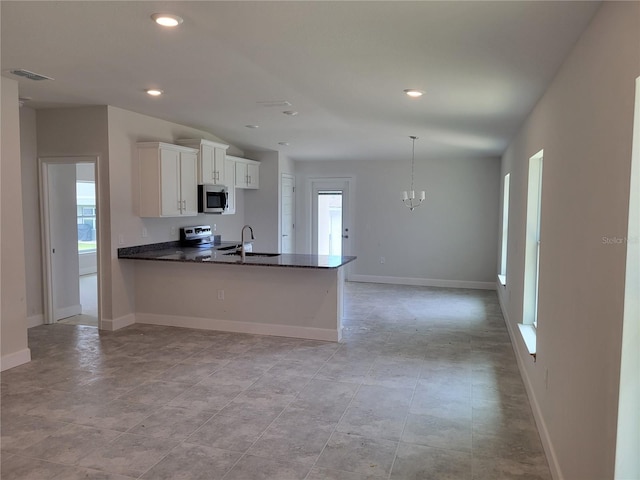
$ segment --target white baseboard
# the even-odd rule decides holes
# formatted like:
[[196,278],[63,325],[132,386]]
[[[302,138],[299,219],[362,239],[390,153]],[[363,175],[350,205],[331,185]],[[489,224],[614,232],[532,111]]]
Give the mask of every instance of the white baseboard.
[[27,326],[28,328],[32,328],[44,324],[44,315],[42,314],[39,314],[27,317]]
[[458,288],[472,289],[495,290],[496,286],[495,282],[466,281],[431,279],[422,278],[402,277],[380,276],[354,274],[349,276],[349,281],[369,283],[395,284],[400,285],[423,286],[437,287]]
[[129,314],[115,319],[102,319],[100,327],[101,329],[111,331],[117,330],[136,323],[136,316],[133,314]]
[[29,347],[16,352],[5,355],[0,358],[0,371],[4,371],[18,366],[27,363],[31,361],[31,356]]
[[564,480],[557,456],[551,440],[546,422],[543,416],[532,385],[531,381],[523,364],[524,359],[532,359],[519,332],[514,330],[505,307],[503,297],[503,289],[498,289],[498,297],[499,303],[516,356],[518,367],[527,393],[534,417],[540,436],[544,451],[549,462],[549,466],[553,480]]
[[56,320],[59,320],[73,316],[78,315],[82,313],[82,308],[80,304],[76,304],[78,305],[73,305],[66,307],[56,309],[55,316]]
[[295,326],[272,324],[262,324],[250,322],[236,321],[194,317],[167,315],[143,313],[136,313],[136,323],[181,327],[208,330],[215,330],[231,332],[288,337],[301,338],[336,342],[339,341],[339,332],[335,330],[323,329],[311,327]]

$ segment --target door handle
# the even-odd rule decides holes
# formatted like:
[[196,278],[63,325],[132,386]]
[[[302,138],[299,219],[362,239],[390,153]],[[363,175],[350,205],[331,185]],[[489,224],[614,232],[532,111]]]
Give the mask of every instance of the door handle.
[[283,234],[282,237],[287,237],[288,235],[287,234]]
[[342,238],[347,239],[350,237],[347,235],[343,235]]

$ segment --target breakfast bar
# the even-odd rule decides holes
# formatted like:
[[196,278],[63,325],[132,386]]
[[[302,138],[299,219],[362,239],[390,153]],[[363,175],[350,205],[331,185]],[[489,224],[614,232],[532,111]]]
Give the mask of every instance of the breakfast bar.
[[345,265],[355,260],[354,256],[321,256],[317,255],[249,253],[244,261],[235,252],[237,245],[229,242],[207,248],[183,247],[177,241],[168,243],[118,249],[118,257],[122,260],[135,260],[135,322],[140,323],[335,341],[340,341]]

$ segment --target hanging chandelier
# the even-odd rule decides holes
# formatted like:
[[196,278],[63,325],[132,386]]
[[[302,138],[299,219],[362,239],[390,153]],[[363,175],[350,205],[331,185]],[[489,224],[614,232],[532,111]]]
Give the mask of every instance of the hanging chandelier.
[[420,206],[425,199],[425,190],[419,192],[419,198],[416,198],[416,193],[414,189],[414,180],[415,158],[415,141],[419,137],[413,136],[408,137],[412,140],[412,148],[411,171],[411,176],[410,191],[403,191],[403,201],[404,205],[408,207],[412,211],[419,206]]

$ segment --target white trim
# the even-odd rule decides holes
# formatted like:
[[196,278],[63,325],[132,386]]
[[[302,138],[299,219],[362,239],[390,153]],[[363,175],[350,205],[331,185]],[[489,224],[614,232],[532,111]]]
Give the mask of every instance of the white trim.
[[335,330],[286,325],[270,324],[261,324],[252,322],[234,321],[220,319],[143,313],[136,313],[136,323],[190,328],[206,330],[215,330],[231,332],[277,336],[329,341],[337,342],[340,338],[339,332]]
[[400,285],[423,286],[472,289],[496,290],[496,286],[494,282],[466,281],[435,279],[404,277],[378,276],[370,275],[352,274],[347,281],[370,283],[395,284]]
[[0,371],[4,371],[18,366],[27,363],[31,361],[31,356],[29,347],[16,352],[2,356],[0,359]]
[[499,274],[497,277],[499,282],[502,287],[506,286],[506,275]]
[[39,326],[44,324],[44,315],[42,314],[39,314],[28,317],[27,318],[27,328],[31,328]]
[[532,358],[528,351],[523,352],[522,348],[524,345],[521,335],[514,332],[503,301],[503,293],[504,289],[498,289],[497,294],[500,306],[511,341],[516,354],[516,358],[519,371],[524,384],[545,453],[548,461],[553,480],[564,480],[556,453],[552,443],[548,428],[543,416],[540,406],[535,395],[531,381],[523,364],[524,360]]
[[518,327],[521,334],[524,342],[530,355],[536,355],[536,328],[531,324],[523,324],[519,323]]
[[55,319],[62,319],[71,317],[82,313],[82,308],[80,304],[76,304],[78,305],[73,305],[66,307],[56,309],[55,314]]
[[55,164],[68,164],[89,163],[93,164],[96,200],[96,215],[97,243],[96,247],[97,269],[97,296],[99,325],[101,325],[101,314],[103,307],[102,282],[100,276],[103,261],[101,255],[103,250],[101,237],[103,230],[101,212],[101,193],[100,156],[95,154],[86,155],[71,155],[38,157],[38,161],[41,222],[41,244],[43,275],[44,309],[44,324],[55,324],[54,313],[53,282],[51,268],[51,247],[48,190],[48,166]]
[[117,330],[134,324],[136,321],[136,316],[133,314],[129,314],[115,319],[102,319],[100,329],[111,331]]

